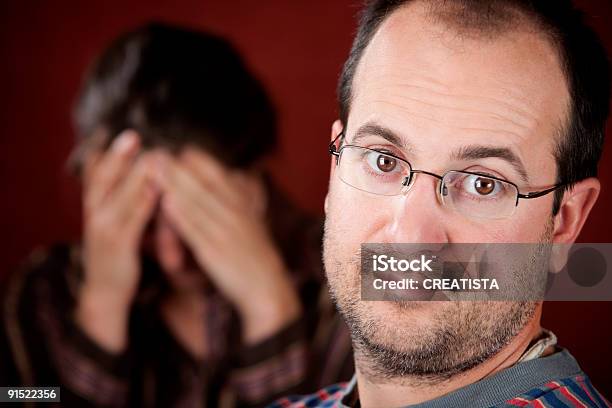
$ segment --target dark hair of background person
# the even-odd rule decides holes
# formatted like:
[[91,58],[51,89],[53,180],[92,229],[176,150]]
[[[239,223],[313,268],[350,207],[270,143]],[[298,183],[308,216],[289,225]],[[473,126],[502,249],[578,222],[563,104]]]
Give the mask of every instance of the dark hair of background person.
[[[571,101],[568,122],[560,126],[561,133],[554,153],[557,164],[557,183],[566,186],[556,191],[553,207],[553,215],[558,212],[564,192],[581,179],[597,176],[597,168],[602,152],[610,100],[610,68],[605,49],[594,31],[584,23],[582,12],[575,8],[570,0],[461,0],[453,1],[437,0],[430,2],[434,17],[438,17],[454,27],[479,35],[495,35],[510,30],[522,21],[515,17],[524,17],[542,31],[556,49],[568,83]],[[350,109],[354,73],[365,49],[384,20],[395,10],[413,0],[373,0],[365,8],[360,20],[357,34],[342,72],[338,86],[338,98],[341,122],[346,125]]]
[[133,129],[140,133],[144,148],[155,146],[176,150],[188,144],[207,149],[230,167],[247,168],[272,151],[276,143],[277,134],[275,111],[262,85],[248,70],[238,54],[227,41],[214,35],[159,23],[150,23],[120,37],[96,60],[87,75],[74,109],[74,120],[77,134],[82,141],[70,161],[77,169],[97,129],[104,129],[110,137],[105,140],[107,144],[123,130]]

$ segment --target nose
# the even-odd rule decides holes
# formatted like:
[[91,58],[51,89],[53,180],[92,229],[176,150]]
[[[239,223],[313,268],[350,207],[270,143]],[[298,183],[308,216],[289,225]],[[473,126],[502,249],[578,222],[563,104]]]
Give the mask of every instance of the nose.
[[164,270],[171,273],[179,271],[184,267],[184,252],[179,238],[163,215],[158,215],[155,233],[156,251],[157,259]]
[[437,195],[438,179],[429,175],[416,173],[409,188],[404,194],[394,197],[390,200],[392,205],[385,231],[387,242],[406,243],[448,243],[449,241],[445,214]]

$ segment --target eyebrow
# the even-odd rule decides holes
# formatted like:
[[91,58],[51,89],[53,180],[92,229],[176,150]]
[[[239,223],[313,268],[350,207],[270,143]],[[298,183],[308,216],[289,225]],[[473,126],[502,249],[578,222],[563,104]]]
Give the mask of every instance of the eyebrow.
[[[451,160],[475,160],[489,158],[499,158],[509,163],[514,169],[525,183],[529,183],[529,178],[524,165],[520,158],[510,149],[506,147],[495,147],[479,145],[464,146],[454,151],[451,155]],[[383,138],[392,144],[407,151],[415,151],[414,147],[406,140],[390,129],[373,122],[367,122],[358,128],[353,137],[351,143],[355,143],[369,136],[377,136]]]
[[499,158],[509,163],[519,175],[526,184],[530,181],[524,165],[520,158],[510,149],[505,147],[495,147],[476,145],[472,145],[470,146],[465,146],[460,148],[451,154],[451,158],[455,160],[474,160],[488,158]]
[[360,126],[353,136],[351,143],[355,143],[369,136],[378,136],[383,138],[388,141],[392,144],[396,146],[407,150],[411,150],[410,145],[393,131],[385,127],[380,125],[373,122],[369,122],[361,126]]

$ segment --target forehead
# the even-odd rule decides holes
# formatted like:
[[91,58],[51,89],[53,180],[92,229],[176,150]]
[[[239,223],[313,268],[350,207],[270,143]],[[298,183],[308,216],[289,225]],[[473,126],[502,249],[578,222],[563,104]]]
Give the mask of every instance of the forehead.
[[399,132],[425,131],[430,142],[440,142],[439,138],[453,134],[453,141],[477,141],[481,139],[519,146],[538,143],[549,148],[566,116],[569,99],[565,78],[554,48],[541,33],[524,24],[501,34],[479,37],[462,35],[440,23],[433,22],[421,2],[412,2],[396,11],[384,21],[366,49],[357,68],[353,82],[351,112],[348,127],[361,124],[351,122],[379,121]]

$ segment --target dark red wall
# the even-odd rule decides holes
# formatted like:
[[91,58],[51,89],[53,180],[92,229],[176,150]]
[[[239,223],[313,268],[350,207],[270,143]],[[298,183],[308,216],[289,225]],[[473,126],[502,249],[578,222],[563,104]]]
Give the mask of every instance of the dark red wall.
[[[338,74],[351,42],[360,1],[334,0],[208,1],[200,0],[160,1],[127,1],[105,0],[48,2],[27,0],[0,2],[0,185],[2,189],[0,203],[0,277],[13,268],[33,247],[78,237],[80,220],[78,183],[66,175],[63,165],[73,143],[69,111],[83,72],[91,59],[119,33],[153,19],[175,22],[210,30],[226,35],[234,42],[269,89],[280,111],[281,145],[275,163],[275,177],[303,208],[320,213],[327,183],[329,161],[326,151],[330,126],[336,116],[335,87]],[[562,343],[571,350],[597,385],[608,397],[612,397],[612,358],[610,330],[612,303],[550,303],[545,306],[544,325],[554,330]],[[612,218],[608,214],[612,201],[612,151],[609,141],[601,165],[602,194],[580,238],[581,242],[611,242]],[[593,17],[593,22],[610,49],[612,45],[612,27],[607,23],[612,17],[612,4],[608,1],[583,0],[579,2]]]

